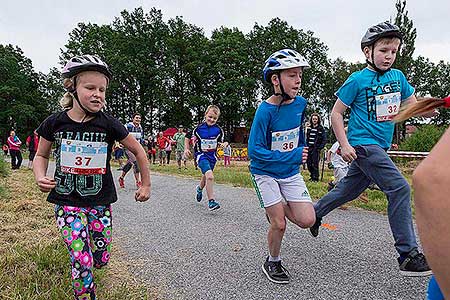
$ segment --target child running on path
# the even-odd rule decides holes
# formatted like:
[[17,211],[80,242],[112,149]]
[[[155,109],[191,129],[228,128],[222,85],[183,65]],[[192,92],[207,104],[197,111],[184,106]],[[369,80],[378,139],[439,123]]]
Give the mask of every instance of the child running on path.
[[[345,177],[348,171],[349,166],[347,162],[342,158],[341,153],[341,149],[340,145],[338,141],[336,141],[327,152],[326,161],[329,166],[333,168],[334,181],[328,183],[328,187],[330,191],[337,183],[341,181],[341,179]],[[344,128],[345,132],[347,132],[347,128]]]
[[201,202],[203,195],[203,188],[206,186],[209,210],[216,210],[220,208],[219,202],[215,201],[213,186],[214,184],[214,176],[213,172],[217,159],[216,154],[218,145],[225,145],[223,142],[224,136],[222,128],[216,124],[217,121],[220,115],[220,109],[215,105],[209,105],[205,113],[205,121],[196,127],[192,132],[188,132],[185,137],[185,157],[190,156],[189,143],[190,140],[194,135],[197,146],[194,157],[202,173],[202,176],[199,184],[196,189],[196,201]]
[[[139,188],[141,185],[140,171],[137,160],[135,156],[132,151],[131,151],[125,147],[124,151],[127,157],[127,162],[122,169],[122,173],[118,179],[121,188],[125,188],[125,177],[132,167],[133,169],[133,175],[134,173],[136,187]],[[141,115],[138,113],[134,113],[131,122],[127,123],[125,126],[128,131],[141,145],[145,145],[144,134],[143,129],[141,125]]]
[[[119,121],[102,111],[105,104],[105,91],[112,76],[107,65],[97,57],[89,55],[70,58],[63,69],[62,74],[67,92],[61,101],[64,111],[52,114],[37,129],[40,139],[38,150],[34,161],[34,173],[37,184],[42,192],[50,192],[47,200],[55,205],[55,214],[57,225],[70,254],[72,282],[75,299],[96,299],[92,268],[102,268],[109,262],[111,249],[112,219],[111,203],[117,200],[113,177],[110,168],[110,161],[113,144],[117,140],[134,153],[141,168],[143,185],[135,192],[135,200],[144,202],[150,198],[150,178],[147,158],[144,150],[136,140]],[[54,177],[47,176],[48,163],[53,143],[56,147],[56,167]]]
[[[310,229],[311,233],[315,238],[318,234],[322,218],[336,208],[356,198],[373,182],[386,194],[388,202],[388,216],[395,243],[395,247],[399,255],[398,262],[401,274],[405,276],[427,276],[432,273],[423,254],[418,251],[418,246],[412,222],[410,186],[385,151],[390,148],[394,129],[394,125],[391,121],[399,111],[401,104],[415,102],[414,89],[408,82],[402,72],[396,69],[391,69],[402,41],[402,35],[396,25],[385,22],[369,28],[361,40],[361,48],[366,58],[368,66],[362,70],[352,74],[336,93],[337,98],[331,114],[331,120],[333,129],[341,147],[341,154],[344,160],[351,163],[347,174],[336,187],[318,201],[314,206],[316,214],[316,223]],[[352,108],[348,125],[348,139],[344,131],[343,115],[347,108]]]
[[306,185],[299,171],[300,165],[306,161],[309,149],[305,145],[304,131],[302,127],[304,121],[307,99],[296,95],[300,88],[303,71],[310,65],[296,50],[284,49],[274,53],[267,59],[263,70],[264,80],[273,86],[274,93],[258,107],[251,129],[248,146],[248,152],[250,159],[250,169],[254,185],[262,206],[266,211],[270,224],[268,235],[269,254],[262,266],[262,270],[269,280],[275,283],[284,284],[289,283],[290,278],[281,263],[280,251],[282,241],[286,228],[286,217],[292,222],[302,228],[307,228],[313,225],[315,221],[313,205]]

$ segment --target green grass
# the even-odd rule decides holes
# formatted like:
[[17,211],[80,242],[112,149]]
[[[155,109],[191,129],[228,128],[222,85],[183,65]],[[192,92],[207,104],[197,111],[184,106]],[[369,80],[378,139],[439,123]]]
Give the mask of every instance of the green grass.
[[[31,170],[23,168],[11,172],[9,176],[0,180],[0,185],[7,191],[0,198],[0,299],[17,300],[50,300],[73,299],[70,277],[70,262],[68,253],[65,245],[59,236],[53,214],[53,205],[45,201],[46,194],[40,193],[35,184]],[[119,247],[113,243],[111,261],[105,269],[99,270],[94,270],[94,278],[98,286],[97,290],[98,298],[114,300],[125,299],[158,299],[158,290],[154,287],[148,287],[138,283],[128,270],[129,263],[121,253]]]
[[[229,184],[233,186],[252,188],[248,166],[248,162],[237,161],[232,163],[230,168],[223,167],[223,162],[219,160],[214,171],[214,178],[217,183]],[[370,200],[365,202],[359,198],[348,203],[349,206],[360,208],[366,210],[387,214],[387,200],[385,195],[381,191],[375,190],[367,190],[362,194]],[[332,180],[333,172],[325,167],[322,181],[318,182],[314,182],[308,181],[309,172],[303,169],[302,174],[306,182],[309,191],[313,200],[316,201],[327,193],[328,182]],[[183,169],[179,170],[175,162],[168,165],[160,166],[157,164],[149,166],[152,172],[200,179],[201,174],[199,170],[195,170],[192,161],[188,161],[188,170]],[[412,172],[419,161],[402,161],[397,163],[402,173],[411,185],[411,180]],[[413,214],[415,209],[412,204]]]

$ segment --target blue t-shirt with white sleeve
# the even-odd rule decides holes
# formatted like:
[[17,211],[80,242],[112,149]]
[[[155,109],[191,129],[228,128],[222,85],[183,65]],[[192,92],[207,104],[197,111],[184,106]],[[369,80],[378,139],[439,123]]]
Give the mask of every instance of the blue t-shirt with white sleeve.
[[382,75],[368,68],[353,73],[339,89],[336,94],[343,104],[351,108],[350,117],[348,127],[348,140],[351,146],[376,144],[385,149],[390,148],[394,130],[394,123],[390,121],[398,114],[402,102],[414,94],[414,89],[408,82],[401,70],[393,69]]
[[265,101],[261,103],[256,112],[251,128],[248,145],[248,155],[250,159],[250,170],[252,174],[267,175],[279,179],[290,177],[299,173],[299,166],[302,162],[302,154],[305,141],[303,126],[307,102],[305,98],[296,95],[293,102],[285,105],[278,106]]

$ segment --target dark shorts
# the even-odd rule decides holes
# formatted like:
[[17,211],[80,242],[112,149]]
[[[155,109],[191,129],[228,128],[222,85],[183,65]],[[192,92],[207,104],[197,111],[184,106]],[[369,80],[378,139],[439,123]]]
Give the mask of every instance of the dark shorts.
[[33,161],[36,154],[36,152],[34,151],[30,151],[29,156],[29,160],[32,161]]
[[123,157],[124,156],[124,152],[123,149],[116,149],[114,153],[114,155],[115,159],[119,159]]

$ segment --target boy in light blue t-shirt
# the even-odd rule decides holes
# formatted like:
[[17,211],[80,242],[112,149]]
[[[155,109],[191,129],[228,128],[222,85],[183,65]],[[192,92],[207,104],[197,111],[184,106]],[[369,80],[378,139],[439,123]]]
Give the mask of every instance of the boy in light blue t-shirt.
[[[399,255],[398,261],[401,274],[405,276],[427,276],[432,273],[423,254],[419,252],[416,237],[413,226],[410,202],[410,186],[385,151],[390,148],[395,124],[391,121],[399,111],[401,105],[417,101],[414,95],[414,88],[410,85],[402,72],[396,69],[391,69],[402,41],[402,35],[397,26],[384,22],[369,28],[361,41],[361,48],[366,58],[367,67],[352,74],[336,93],[337,99],[331,114],[332,127],[341,146],[341,155],[344,160],[351,163],[347,174],[337,186],[315,204],[316,222],[310,229],[311,233],[314,237],[318,236],[321,219],[334,209],[357,198],[373,181],[386,195],[388,200],[388,213],[389,221],[395,242],[395,247]],[[344,131],[343,115],[347,108],[351,108],[347,137]]]
[[304,131],[302,127],[307,103],[306,99],[297,95],[300,87],[303,70],[309,66],[308,62],[296,51],[289,49],[283,49],[272,54],[267,60],[263,71],[264,75],[264,80],[273,86],[274,94],[265,101],[261,103],[256,112],[250,132],[248,147],[248,154],[251,160],[250,169],[254,185],[262,207],[264,207],[270,224],[268,235],[269,254],[262,266],[262,270],[269,280],[275,283],[284,284],[289,283],[289,277],[281,263],[280,252],[282,241],[286,227],[286,218],[300,227],[307,228],[313,225],[315,221],[312,203],[308,190],[302,177],[299,173],[299,166],[307,160],[308,151],[305,145]]

